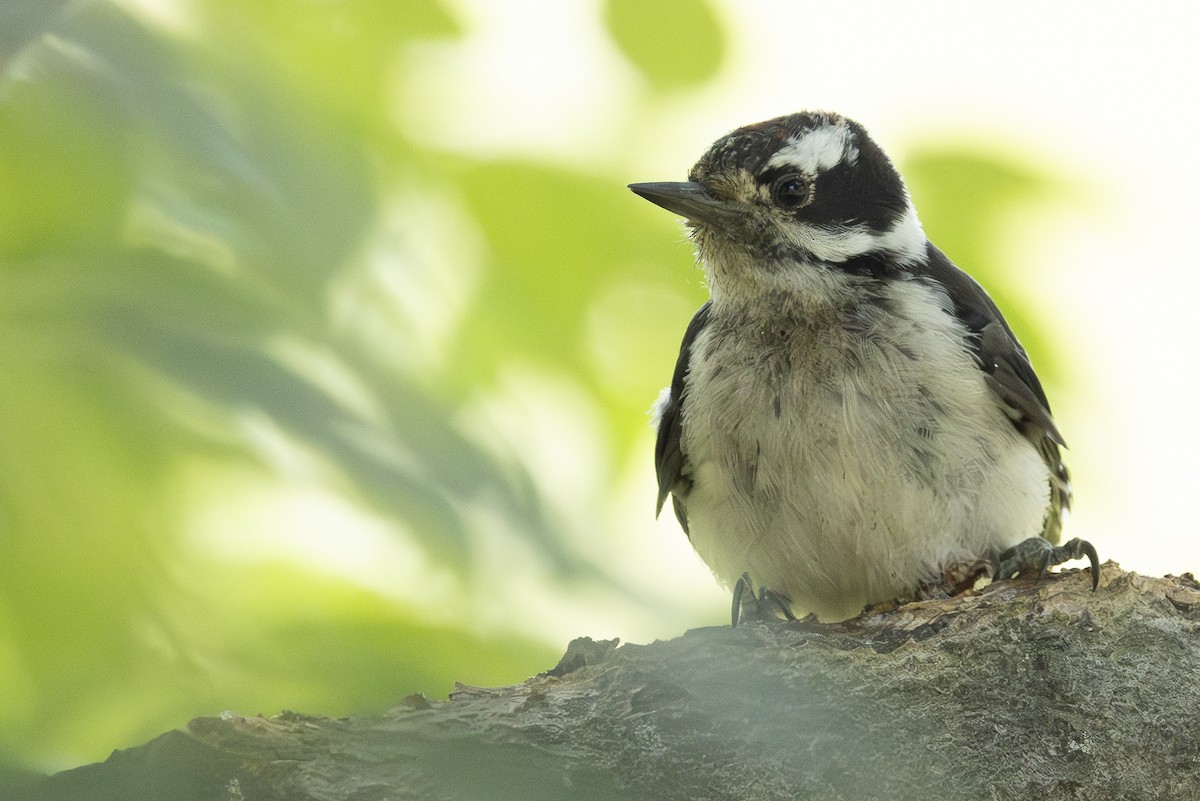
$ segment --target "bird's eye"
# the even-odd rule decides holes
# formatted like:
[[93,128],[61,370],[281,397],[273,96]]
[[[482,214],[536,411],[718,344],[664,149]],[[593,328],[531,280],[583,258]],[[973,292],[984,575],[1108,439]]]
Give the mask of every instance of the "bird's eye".
[[806,204],[811,199],[811,185],[805,177],[797,174],[788,174],[777,179],[772,186],[772,198],[777,205],[784,208],[797,208]]

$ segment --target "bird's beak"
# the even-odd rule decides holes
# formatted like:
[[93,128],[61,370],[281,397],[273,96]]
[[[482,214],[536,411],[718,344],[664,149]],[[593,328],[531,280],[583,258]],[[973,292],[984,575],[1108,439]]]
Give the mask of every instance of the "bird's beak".
[[739,216],[738,210],[731,205],[713,197],[703,185],[695,182],[651,182],[630,184],[629,187],[633,192],[655,204],[687,219],[690,224],[717,224],[730,221]]

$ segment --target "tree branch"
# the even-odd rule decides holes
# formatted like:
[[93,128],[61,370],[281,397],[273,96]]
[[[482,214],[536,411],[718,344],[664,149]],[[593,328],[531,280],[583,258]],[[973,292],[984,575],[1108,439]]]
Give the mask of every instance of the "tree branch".
[[107,761],[48,778],[38,799],[146,799],[150,787],[173,799],[280,801],[398,799],[928,799],[1200,799],[1200,586],[1192,576],[1147,579],[1109,563],[1096,594],[1085,571],[1048,576],[1039,582],[1003,582],[947,600],[917,602],[831,626],[805,621],[698,629],[670,641],[637,646],[577,639],[557,668],[512,687],[458,687],[445,702],[414,696],[378,716],[336,720],[286,713],[275,718],[201,718],[144,746],[115,754]]

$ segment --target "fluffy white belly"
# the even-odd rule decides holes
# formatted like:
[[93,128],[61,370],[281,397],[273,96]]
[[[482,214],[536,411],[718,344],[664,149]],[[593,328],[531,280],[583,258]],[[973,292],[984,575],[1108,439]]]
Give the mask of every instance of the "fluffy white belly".
[[1035,450],[1011,423],[962,344],[960,331],[923,328],[884,342],[859,330],[802,328],[751,337],[720,333],[719,321],[702,332],[694,344],[685,398],[682,438],[693,484],[685,499],[692,544],[722,582],[730,585],[743,573],[788,597],[797,613],[814,612],[827,621],[856,615],[864,605],[898,597],[935,576],[949,563],[989,555],[1041,532],[1049,499],[1048,470]]

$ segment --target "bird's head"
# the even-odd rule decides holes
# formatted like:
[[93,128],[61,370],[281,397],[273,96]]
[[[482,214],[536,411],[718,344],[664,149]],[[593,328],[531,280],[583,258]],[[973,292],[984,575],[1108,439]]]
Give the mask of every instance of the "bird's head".
[[692,168],[687,182],[642,183],[629,185],[636,194],[687,219],[715,299],[720,291],[757,294],[765,290],[795,288],[795,283],[840,284],[849,276],[884,278],[898,273],[925,256],[926,239],[901,178],[887,157],[859,123],[832,113],[802,112],[739,128],[717,140]]

